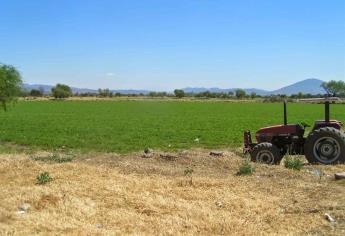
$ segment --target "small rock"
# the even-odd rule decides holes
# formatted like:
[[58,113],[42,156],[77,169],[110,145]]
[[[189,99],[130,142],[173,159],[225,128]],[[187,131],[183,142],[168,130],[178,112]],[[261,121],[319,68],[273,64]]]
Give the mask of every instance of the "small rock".
[[25,211],[19,210],[15,213],[20,214],[25,214],[27,212]]
[[325,215],[325,219],[332,223],[336,222],[336,221],[330,214],[326,213]]
[[343,173],[336,173],[335,176],[335,180],[338,180],[345,179],[345,172],[341,172]]
[[211,151],[209,154],[209,155],[217,157],[223,156],[225,154],[223,152],[219,151]]
[[101,224],[96,224],[96,228],[101,229],[99,228],[103,228],[103,225]]
[[145,154],[152,154],[153,152],[154,151],[150,148],[145,148],[144,151]]
[[30,209],[31,205],[27,203],[26,203],[22,204],[22,205],[18,207],[18,211],[22,211],[26,212]]
[[152,158],[153,156],[153,154],[151,153],[147,154],[145,153],[140,157],[145,158]]

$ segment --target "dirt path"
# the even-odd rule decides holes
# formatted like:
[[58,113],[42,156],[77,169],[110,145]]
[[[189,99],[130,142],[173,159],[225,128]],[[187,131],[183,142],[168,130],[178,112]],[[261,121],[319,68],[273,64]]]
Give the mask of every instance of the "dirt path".
[[[91,234],[145,234],[182,235],[180,234],[225,235],[341,235],[345,235],[345,182],[333,181],[333,173],[345,170],[345,166],[307,166],[300,172],[286,169],[282,166],[274,166],[256,165],[256,172],[251,176],[235,176],[244,159],[226,150],[223,157],[211,157],[208,150],[190,150],[174,154],[177,158],[173,160],[167,160],[155,154],[150,158],[141,158],[141,154],[122,155],[110,154],[83,154],[75,158],[72,162],[60,163],[32,160],[31,156],[23,154],[0,155],[0,234],[17,234],[21,235],[34,234]],[[46,170],[54,180],[44,185],[36,185],[36,176]],[[27,202],[31,207],[25,212],[18,212],[18,207]],[[338,221],[334,224],[329,222],[323,217],[327,212]],[[193,169],[192,184],[189,176],[185,176],[186,168]],[[321,179],[312,172],[319,168],[324,175]],[[44,157],[46,153],[32,155]]]

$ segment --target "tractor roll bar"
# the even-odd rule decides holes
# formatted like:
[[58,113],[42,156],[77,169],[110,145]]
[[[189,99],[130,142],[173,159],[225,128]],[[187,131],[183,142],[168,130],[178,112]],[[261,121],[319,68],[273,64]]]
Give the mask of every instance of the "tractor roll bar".
[[327,101],[325,103],[325,122],[328,122],[326,123],[330,122],[330,103],[331,102]]
[[287,112],[286,101],[284,101],[284,125],[287,125]]

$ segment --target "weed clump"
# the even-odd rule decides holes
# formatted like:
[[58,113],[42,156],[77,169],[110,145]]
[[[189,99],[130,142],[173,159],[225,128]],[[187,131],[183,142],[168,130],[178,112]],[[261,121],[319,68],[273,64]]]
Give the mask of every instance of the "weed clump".
[[251,162],[247,160],[245,161],[244,161],[242,165],[240,167],[238,173],[237,171],[237,175],[251,175],[255,172],[255,168],[251,163]]
[[52,181],[53,179],[49,174],[48,172],[44,172],[40,174],[36,177],[37,181],[38,184],[42,185]]
[[187,167],[184,171],[184,174],[185,176],[190,178],[189,180],[189,184],[192,185],[193,185],[193,176],[192,176],[194,171],[191,167]]
[[285,160],[284,164],[285,168],[296,170],[301,170],[303,168],[304,164],[301,158],[299,157],[295,157],[287,156],[285,159]]

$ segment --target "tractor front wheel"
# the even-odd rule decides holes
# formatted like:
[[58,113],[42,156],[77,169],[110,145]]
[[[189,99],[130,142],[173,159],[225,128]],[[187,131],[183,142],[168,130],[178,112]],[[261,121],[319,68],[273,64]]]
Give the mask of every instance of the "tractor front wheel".
[[260,143],[254,147],[251,153],[251,161],[266,164],[272,165],[275,164],[279,164],[282,158],[282,156],[281,152],[276,146],[271,143]]
[[329,127],[325,127],[314,131],[310,133],[306,140],[304,148],[305,150],[306,159],[311,163],[332,164],[345,163],[345,134],[343,131],[333,128]]

